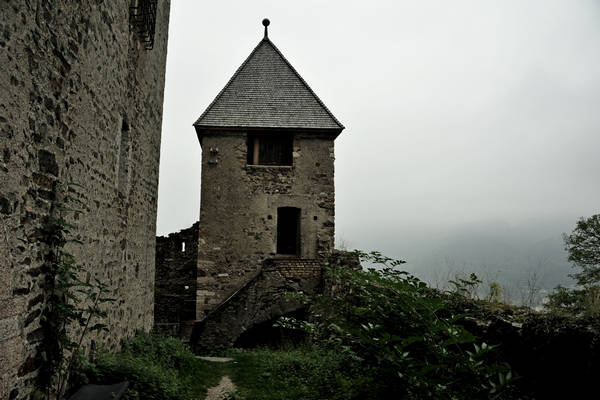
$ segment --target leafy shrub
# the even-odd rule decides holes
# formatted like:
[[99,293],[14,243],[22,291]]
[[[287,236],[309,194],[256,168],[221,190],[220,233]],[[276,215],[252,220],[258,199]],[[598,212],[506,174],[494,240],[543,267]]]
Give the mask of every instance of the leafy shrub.
[[130,382],[130,387],[124,396],[125,400],[150,399],[179,400],[196,399],[205,393],[207,387],[213,386],[217,383],[221,373],[218,369],[206,362],[196,359],[187,346],[177,339],[173,338],[163,338],[139,332],[135,338],[125,341],[121,352],[117,353],[100,352],[96,356],[94,363],[80,359],[75,377],[77,386],[87,383],[99,383],[108,384],[126,380]]
[[341,268],[331,269],[329,279],[344,287],[338,293],[319,297],[313,307],[317,323],[317,339],[354,359],[368,369],[377,371],[378,380],[386,385],[379,388],[378,398],[498,398],[506,396],[510,389],[513,377],[508,367],[492,360],[493,347],[483,343],[477,343],[476,338],[457,322],[464,316],[454,313],[445,303],[442,294],[431,289],[423,282],[407,273],[388,268],[387,265],[398,266],[400,262],[383,257],[378,252],[373,256],[360,252],[362,260],[383,264],[384,268],[380,270],[357,271]]
[[589,285],[576,289],[569,289],[559,284],[548,297],[548,302],[544,305],[547,310],[554,314],[566,316],[580,316],[584,317],[591,316],[600,316],[600,285]]
[[123,343],[123,353],[142,356],[146,359],[169,368],[185,371],[192,367],[197,360],[195,356],[190,350],[188,346],[178,339],[170,337],[160,337],[141,332],[134,338]]

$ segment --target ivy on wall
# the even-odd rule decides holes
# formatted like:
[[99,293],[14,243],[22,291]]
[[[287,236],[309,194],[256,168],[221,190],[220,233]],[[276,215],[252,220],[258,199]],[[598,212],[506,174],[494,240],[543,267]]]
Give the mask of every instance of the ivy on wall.
[[68,222],[67,217],[81,213],[82,203],[70,194],[77,185],[73,184],[62,186],[57,184],[54,189],[55,194],[50,213],[45,219],[41,230],[40,241],[47,246],[44,268],[45,275],[44,288],[45,303],[40,319],[41,326],[44,336],[38,352],[41,364],[38,380],[38,398],[59,399],[63,398],[66,389],[70,371],[76,356],[81,350],[86,335],[95,331],[108,331],[107,326],[99,321],[106,316],[103,305],[116,299],[108,298],[108,287],[97,279],[89,280],[82,280],[84,269],[76,261],[73,255],[68,251],[69,244],[82,245],[74,236],[74,226]]

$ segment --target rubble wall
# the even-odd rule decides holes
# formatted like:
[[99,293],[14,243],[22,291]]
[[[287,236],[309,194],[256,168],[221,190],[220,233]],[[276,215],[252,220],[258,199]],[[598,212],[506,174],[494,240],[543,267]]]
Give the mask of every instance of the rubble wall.
[[196,274],[197,268],[198,221],[192,227],[161,237],[156,237],[156,263],[155,286],[155,306],[154,310],[155,324],[172,324],[177,328],[181,322],[195,319]]

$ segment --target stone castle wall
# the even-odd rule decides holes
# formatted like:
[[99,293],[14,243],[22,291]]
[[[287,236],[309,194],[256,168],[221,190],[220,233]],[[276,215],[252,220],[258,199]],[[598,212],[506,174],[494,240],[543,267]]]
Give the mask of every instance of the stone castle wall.
[[265,259],[276,256],[277,207],[295,207],[301,209],[300,222],[300,258],[315,259],[327,257],[333,248],[334,232],[334,138],[296,134],[293,146],[293,166],[259,166],[247,165],[246,134],[233,132],[219,132],[218,134],[203,136],[201,203],[197,289],[197,319],[201,318],[256,273]]
[[48,250],[39,240],[43,221],[56,197],[63,198],[59,187],[69,182],[77,183],[70,194],[82,202],[82,214],[70,219],[77,227],[73,235],[84,245],[70,245],[69,250],[86,270],[88,279],[96,278],[109,285],[112,296],[118,299],[110,308],[108,318],[109,334],[95,341],[110,348],[117,346],[122,337],[134,334],[136,329],[151,329],[153,319],[154,251],[160,140],[169,10],[169,1],[158,1],[154,49],[148,52],[134,36],[129,25],[130,7],[136,1],[116,0],[75,2],[31,0],[7,0],[0,9],[0,183],[0,399],[24,399],[31,390],[39,363],[38,348],[42,335],[39,318],[44,302],[44,258]]

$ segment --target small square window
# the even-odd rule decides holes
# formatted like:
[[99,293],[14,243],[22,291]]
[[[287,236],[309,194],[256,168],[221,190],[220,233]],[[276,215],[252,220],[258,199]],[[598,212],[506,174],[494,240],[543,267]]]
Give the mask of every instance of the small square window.
[[276,133],[272,134],[254,134],[248,135],[248,139],[247,146],[248,150],[247,157],[247,165],[260,165],[291,166],[293,162],[292,151],[293,153],[293,136],[285,133]]

